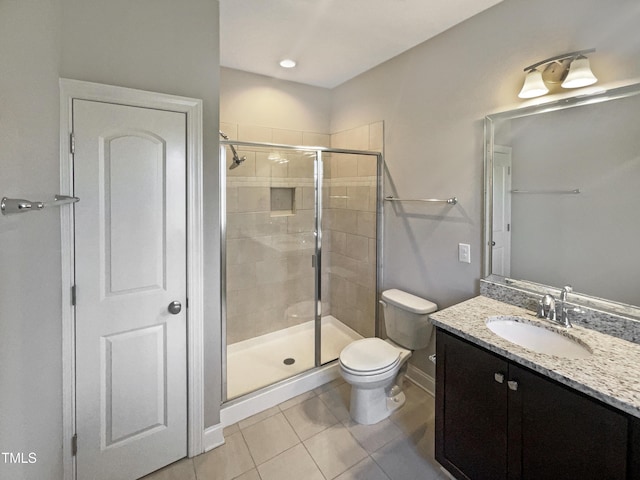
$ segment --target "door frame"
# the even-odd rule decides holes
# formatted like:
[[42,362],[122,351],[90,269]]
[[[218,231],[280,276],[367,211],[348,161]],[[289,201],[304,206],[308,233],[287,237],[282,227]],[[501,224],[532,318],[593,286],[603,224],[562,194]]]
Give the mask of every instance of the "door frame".
[[[511,172],[512,166],[512,148],[509,146],[494,144],[491,162],[492,187],[491,192],[492,203],[491,208],[491,239],[493,242],[493,237],[494,217],[493,213],[495,208],[495,190],[496,186],[493,180],[493,174],[496,164],[496,153],[508,155],[509,162],[508,164],[509,172]],[[509,220],[509,228],[507,231],[508,235],[506,235],[507,241],[503,242],[505,246],[505,251],[509,260],[508,271],[505,275],[504,270],[501,275],[505,277],[510,277],[511,243],[511,232],[510,228],[511,224],[511,178],[509,178],[509,190],[504,192],[505,203],[508,202]],[[494,246],[490,245],[491,255],[491,272],[493,275],[493,254]]]
[[[203,263],[203,161],[202,100],[127,88],[60,78],[60,191],[65,194],[73,194],[73,157],[71,153],[72,111],[72,100],[77,99],[110,103],[184,113],[186,117],[187,245],[187,270],[186,274],[188,303],[187,314],[187,453],[190,458],[203,452],[204,420],[204,342],[203,321],[204,312]],[[75,399],[75,309],[72,303],[72,287],[75,283],[74,272],[74,228],[75,220],[73,208],[61,208],[62,310],[63,424],[63,468],[65,480],[74,480],[76,476],[76,458],[73,452],[73,438],[76,432]]]

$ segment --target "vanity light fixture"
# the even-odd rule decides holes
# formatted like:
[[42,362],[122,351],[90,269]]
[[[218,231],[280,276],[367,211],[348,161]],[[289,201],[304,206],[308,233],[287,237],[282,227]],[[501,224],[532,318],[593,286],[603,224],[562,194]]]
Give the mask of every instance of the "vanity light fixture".
[[549,90],[543,81],[542,72],[534,68],[534,69],[528,72],[525,78],[525,81],[521,91],[518,95],[521,98],[532,98],[544,95],[549,92]]
[[518,96],[520,98],[532,98],[544,95],[549,92],[547,84],[560,84],[562,88],[577,88],[587,86],[597,82],[597,78],[593,74],[590,68],[589,61],[585,55],[591,53],[595,52],[595,49],[587,49],[558,55],[533,64],[525,68],[526,75],[524,84]]
[[280,61],[279,65],[284,68],[294,68],[296,65],[297,64],[295,60],[289,59],[284,59]]

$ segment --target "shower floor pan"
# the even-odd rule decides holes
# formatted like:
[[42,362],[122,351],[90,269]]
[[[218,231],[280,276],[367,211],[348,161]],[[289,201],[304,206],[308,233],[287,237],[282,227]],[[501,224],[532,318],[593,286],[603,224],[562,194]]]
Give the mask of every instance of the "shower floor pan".
[[[314,322],[310,321],[302,324],[229,345],[227,349],[227,398],[232,399],[314,368]],[[337,359],[342,349],[351,342],[364,337],[359,334],[329,314],[322,318],[321,337],[321,362],[325,363]]]

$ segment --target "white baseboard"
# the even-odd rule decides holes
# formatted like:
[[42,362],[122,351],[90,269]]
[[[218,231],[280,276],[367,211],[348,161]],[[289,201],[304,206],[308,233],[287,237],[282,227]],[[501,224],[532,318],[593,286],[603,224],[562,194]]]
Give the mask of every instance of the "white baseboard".
[[431,395],[435,397],[435,379],[416,367],[411,364],[409,365],[406,377],[411,381]]
[[451,480],[456,480],[456,478],[443,467],[440,467],[440,469],[445,476]]
[[219,424],[206,428],[203,434],[203,442],[204,452],[209,451],[225,443],[223,432],[224,425],[220,422]]

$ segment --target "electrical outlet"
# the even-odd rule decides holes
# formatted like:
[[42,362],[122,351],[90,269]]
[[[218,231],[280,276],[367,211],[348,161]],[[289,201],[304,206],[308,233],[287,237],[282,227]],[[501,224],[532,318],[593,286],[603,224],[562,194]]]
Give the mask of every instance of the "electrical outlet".
[[470,245],[468,244],[459,243],[458,248],[459,246],[458,250],[459,262],[466,263],[471,263],[470,249]]

